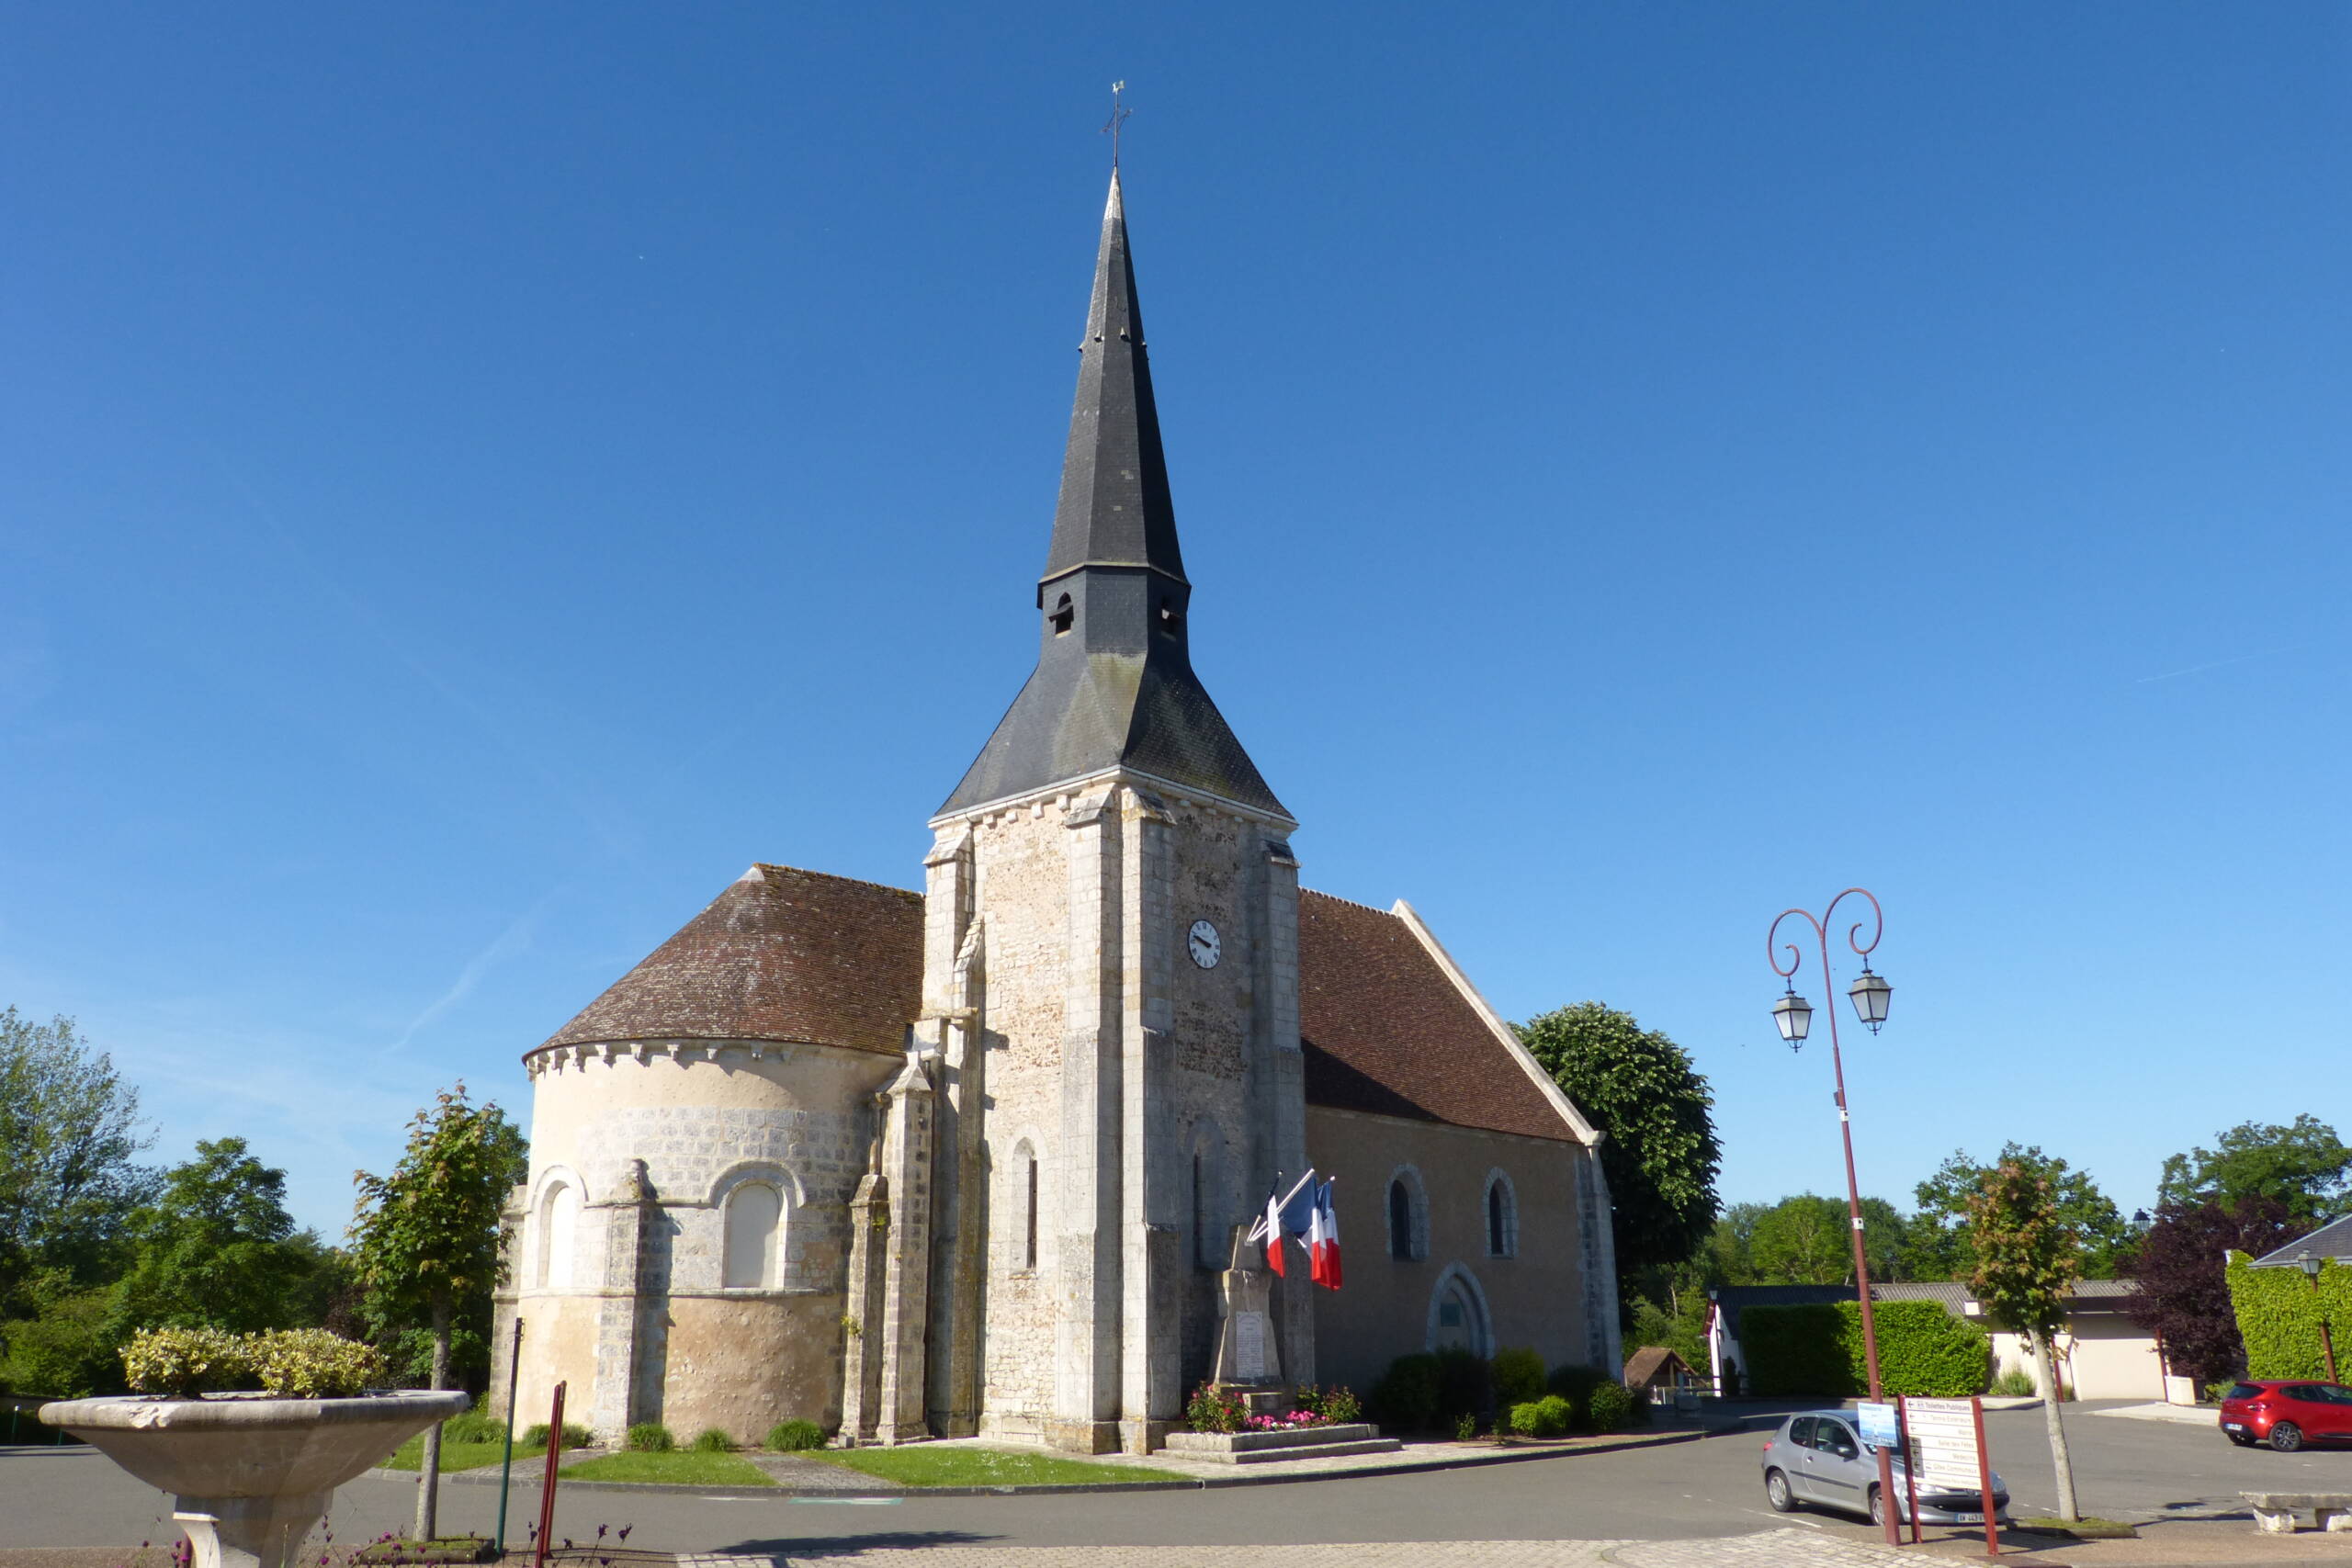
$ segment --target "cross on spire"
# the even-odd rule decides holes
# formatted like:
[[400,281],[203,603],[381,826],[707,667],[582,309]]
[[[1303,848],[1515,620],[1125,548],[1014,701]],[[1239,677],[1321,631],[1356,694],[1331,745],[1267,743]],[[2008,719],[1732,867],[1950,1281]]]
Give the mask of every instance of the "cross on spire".
[[1113,83],[1114,107],[1111,114],[1102,130],[1112,138],[1114,171],[1119,167],[1119,141],[1124,123],[1133,111],[1123,106],[1122,96],[1126,85],[1123,79]]

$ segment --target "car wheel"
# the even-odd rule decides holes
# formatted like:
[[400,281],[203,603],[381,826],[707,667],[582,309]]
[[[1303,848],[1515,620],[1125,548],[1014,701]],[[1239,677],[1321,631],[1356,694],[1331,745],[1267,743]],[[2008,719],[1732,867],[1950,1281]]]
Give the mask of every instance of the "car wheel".
[[1776,1468],[1766,1472],[1765,1485],[1769,1506],[1776,1512],[1786,1513],[1793,1510],[1796,1503],[1785,1474]]
[[2284,1453],[2298,1451],[2303,1444],[2303,1435],[2300,1427],[2292,1422],[2281,1421],[2274,1424],[2269,1435],[2269,1445],[2277,1451]]
[[1868,1498],[1868,1510],[1871,1525],[1883,1527],[1885,1522],[1885,1508],[1883,1496],[1879,1487],[1874,1485],[1870,1488]]

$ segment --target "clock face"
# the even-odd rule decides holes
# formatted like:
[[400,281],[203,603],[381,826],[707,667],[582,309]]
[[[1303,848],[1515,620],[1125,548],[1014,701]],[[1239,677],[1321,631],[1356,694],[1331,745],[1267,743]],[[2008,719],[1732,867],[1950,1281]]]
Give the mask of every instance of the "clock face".
[[1221,940],[1216,927],[1205,919],[1193,922],[1188,934],[1187,950],[1193,963],[1203,969],[1215,968],[1221,955]]

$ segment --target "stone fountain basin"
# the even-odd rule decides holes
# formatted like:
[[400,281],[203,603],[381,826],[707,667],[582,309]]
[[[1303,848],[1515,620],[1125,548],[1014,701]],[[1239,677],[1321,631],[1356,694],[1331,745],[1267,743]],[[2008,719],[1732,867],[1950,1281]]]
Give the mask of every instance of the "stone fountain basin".
[[245,1392],[170,1399],[136,1395],[54,1402],[40,1406],[40,1419],[74,1433],[145,1483],[185,1498],[256,1498],[330,1492],[381,1461],[411,1436],[470,1406],[470,1397],[461,1391],[397,1391],[332,1399],[288,1399]]

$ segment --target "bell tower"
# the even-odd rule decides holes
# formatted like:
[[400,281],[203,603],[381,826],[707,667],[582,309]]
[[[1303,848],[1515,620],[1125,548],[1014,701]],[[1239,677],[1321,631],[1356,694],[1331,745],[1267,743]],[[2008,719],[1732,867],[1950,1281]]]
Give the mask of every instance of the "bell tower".
[[[1156,1449],[1214,1352],[1216,1272],[1275,1175],[1305,1168],[1297,987],[1297,868],[1288,842],[1295,825],[1200,682],[1190,660],[1189,601],[1116,170],[1103,217],[1057,508],[1035,604],[1040,643],[1035,670],[931,826],[921,1040],[935,1048],[924,1402],[934,1431],[1031,1436],[1079,1453]],[[1302,1283],[1276,1303],[1280,1360],[1294,1381],[1313,1379],[1312,1314]]]

